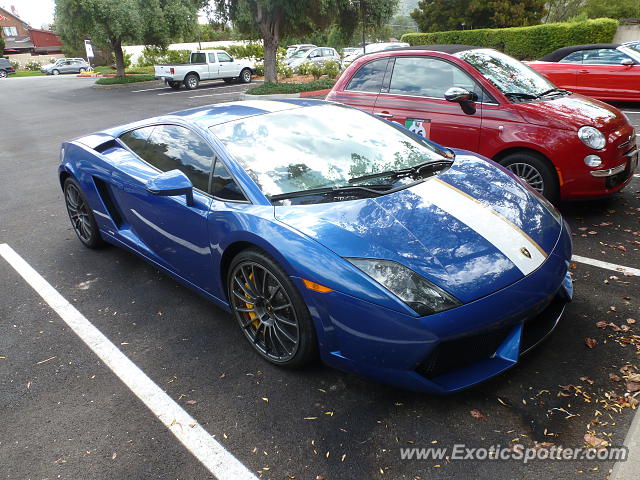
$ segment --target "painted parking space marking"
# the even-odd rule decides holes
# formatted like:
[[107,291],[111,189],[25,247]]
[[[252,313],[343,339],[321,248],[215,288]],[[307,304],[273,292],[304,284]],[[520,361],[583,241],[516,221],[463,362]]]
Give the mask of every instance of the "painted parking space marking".
[[[223,86],[211,87],[216,90],[223,89],[235,88],[235,89],[247,87],[251,85],[252,84],[245,84],[243,85],[237,85]],[[183,90],[179,91],[175,91],[159,93],[157,95],[161,96],[164,95],[183,94],[184,93],[194,93],[193,90]]]
[[13,268],[42,298],[100,359],[153,413],[186,448],[193,455],[219,480],[254,480],[258,479],[247,468],[218,442],[188,413],[171,398],[111,342],[16,252],[7,244],[0,244],[0,254]]
[[136,90],[129,92],[132,93],[137,93],[150,91],[159,90],[165,90],[169,88],[170,87],[164,86],[162,87],[158,87],[146,89]]
[[196,98],[210,97],[217,96],[221,96],[228,95],[226,96],[243,93],[243,90],[238,90],[240,91],[235,91],[223,93],[210,94],[198,95],[189,97],[187,97],[191,99]]
[[581,263],[605,269],[635,276],[640,276],[640,269],[633,268],[615,264],[577,255],[573,255],[571,259],[574,262]]

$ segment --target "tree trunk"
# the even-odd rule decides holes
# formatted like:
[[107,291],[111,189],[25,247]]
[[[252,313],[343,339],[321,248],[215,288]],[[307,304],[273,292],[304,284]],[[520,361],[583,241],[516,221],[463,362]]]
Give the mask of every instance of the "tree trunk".
[[265,82],[278,82],[277,73],[277,59],[276,54],[279,41],[276,37],[267,38],[265,35],[264,42],[264,49],[265,53],[264,62]]
[[272,11],[266,11],[269,9],[263,5],[263,1],[257,0],[256,5],[256,21],[262,33],[265,56],[264,60],[265,82],[277,82],[277,61],[276,54],[279,43],[279,34],[281,18],[281,12],[279,12],[272,7]]
[[115,59],[116,67],[116,77],[124,77],[125,75],[124,54],[122,48],[122,44],[120,40],[115,40],[111,42],[112,44]]

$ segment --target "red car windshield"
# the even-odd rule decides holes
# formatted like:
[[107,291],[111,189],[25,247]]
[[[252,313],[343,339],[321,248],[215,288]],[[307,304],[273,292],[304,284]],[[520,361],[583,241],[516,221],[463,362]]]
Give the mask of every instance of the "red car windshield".
[[536,98],[556,88],[554,84],[540,74],[521,62],[507,55],[491,49],[477,49],[460,52],[454,55],[467,62],[507,96],[520,96],[520,98]]

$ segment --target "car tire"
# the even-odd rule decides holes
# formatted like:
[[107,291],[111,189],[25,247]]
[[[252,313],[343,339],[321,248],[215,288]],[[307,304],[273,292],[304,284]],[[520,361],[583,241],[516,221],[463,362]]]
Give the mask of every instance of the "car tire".
[[250,83],[252,79],[252,74],[250,69],[246,68],[241,71],[239,76],[238,78],[241,83]]
[[292,368],[300,368],[317,358],[318,352],[316,332],[307,306],[288,274],[266,253],[257,249],[247,249],[236,255],[230,265],[227,277],[227,289],[230,305],[234,316],[250,345],[265,359],[275,365]]
[[522,152],[519,152],[508,155],[498,162],[513,173],[530,186],[552,202],[556,202],[559,198],[559,184],[556,172],[551,164],[543,157],[536,153]]
[[57,69],[53,69],[51,73],[53,74],[51,75],[59,75],[60,73],[61,72]]
[[179,90],[181,88],[182,84],[181,82],[173,81],[168,81],[167,83],[169,87],[175,90]]
[[197,88],[199,84],[199,79],[197,75],[193,74],[188,74],[184,79],[184,83],[185,87],[189,90],[193,90]]
[[79,184],[73,178],[67,178],[64,183],[63,192],[64,190],[65,203],[72,226],[76,234],[83,245],[89,248],[94,249],[102,247],[105,243],[100,235],[98,226],[95,220],[93,213]]
[[7,71],[4,70],[0,70],[0,78],[6,78],[8,76]]
[[86,68],[83,67],[79,69],[79,73],[84,73],[86,72]]

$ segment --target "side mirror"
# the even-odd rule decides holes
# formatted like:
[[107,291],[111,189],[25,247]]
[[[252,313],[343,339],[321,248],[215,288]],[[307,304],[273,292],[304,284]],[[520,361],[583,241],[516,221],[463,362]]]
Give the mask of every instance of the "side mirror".
[[233,57],[229,57],[231,58],[230,61],[230,62],[234,62],[234,58]]
[[451,87],[446,91],[444,96],[447,101],[452,102],[459,103],[464,113],[468,115],[472,115],[476,112],[476,108],[473,104],[478,98],[476,92],[471,92],[466,89],[459,87]]
[[445,98],[447,101],[459,103],[466,102],[471,102],[477,100],[477,95],[473,92],[471,92],[466,89],[459,87],[450,87],[445,93]]
[[167,171],[150,180],[146,184],[146,190],[152,194],[160,196],[172,196],[185,195],[187,205],[191,206],[194,204],[193,191],[193,184],[185,174],[181,171],[176,169],[176,170]]
[[630,58],[626,58],[620,61],[621,65],[628,66],[630,66],[635,65],[635,61]]

